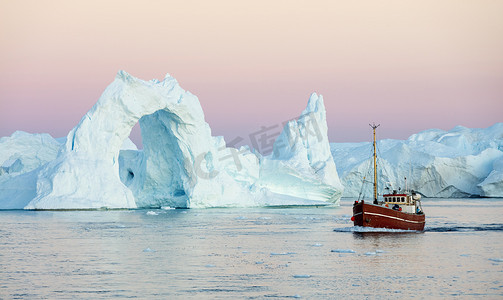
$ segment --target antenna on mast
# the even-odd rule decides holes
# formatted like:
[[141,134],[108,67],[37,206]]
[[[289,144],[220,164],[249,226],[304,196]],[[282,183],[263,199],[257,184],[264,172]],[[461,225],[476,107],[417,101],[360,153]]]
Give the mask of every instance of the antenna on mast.
[[380,125],[381,124],[375,125],[377,124],[373,123],[368,125],[373,128],[373,144],[374,156],[373,154],[374,160],[374,204],[378,204],[377,197],[377,163],[376,144],[376,130]]

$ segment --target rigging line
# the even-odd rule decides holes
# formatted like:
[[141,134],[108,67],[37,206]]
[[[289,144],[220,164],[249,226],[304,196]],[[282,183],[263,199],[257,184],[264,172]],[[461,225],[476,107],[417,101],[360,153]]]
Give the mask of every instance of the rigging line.
[[[386,178],[385,178],[384,182],[391,182],[391,178],[390,173],[389,173],[387,168],[384,167],[384,161],[385,161],[382,157],[382,155],[380,151],[379,145],[376,142],[376,146],[378,154],[379,154],[377,160],[379,161],[377,162],[381,164],[381,169],[382,169],[384,174]],[[390,187],[393,189],[393,186]],[[398,186],[398,183],[397,184]]]
[[[370,176],[371,172],[372,163],[372,159],[369,159],[368,161],[369,163],[367,168],[367,172],[364,175],[364,177],[362,183],[362,187],[361,187],[358,199],[359,201],[365,198],[366,194],[365,195],[366,191],[365,188],[364,190],[366,183],[373,183],[373,181],[366,180],[367,177]],[[369,147],[369,151],[371,155],[367,156],[369,157],[373,156],[373,147]],[[372,143],[369,144],[372,146]],[[363,198],[362,196],[363,193]]]
[[[409,164],[408,177],[410,181],[411,179],[411,183],[415,182],[413,181],[412,180],[412,167],[410,159],[409,160]],[[412,184],[408,184],[411,186],[412,186]],[[412,190],[410,187],[409,190]],[[409,157],[411,157],[410,154]]]

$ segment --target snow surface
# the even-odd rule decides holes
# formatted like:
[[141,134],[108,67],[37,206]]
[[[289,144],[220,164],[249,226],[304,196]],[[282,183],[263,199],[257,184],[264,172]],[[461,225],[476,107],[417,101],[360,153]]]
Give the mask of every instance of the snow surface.
[[[120,70],[112,84],[108,86],[98,101],[64,139],[50,140],[51,150],[41,149],[41,154],[26,153],[25,149],[33,146],[15,142],[20,138],[16,134],[5,140],[14,142],[20,150],[15,153],[25,154],[30,167],[26,168],[20,159],[0,146],[0,161],[2,165],[0,203],[0,208],[53,209],[79,209],[157,207],[201,207],[287,205],[307,205],[325,203],[338,203],[343,190],[331,154],[327,134],[326,114],[322,97],[315,94],[311,96],[307,107],[299,118],[288,123],[274,146],[274,153],[267,157],[252,153],[246,146],[239,149],[227,147],[223,137],[213,137],[197,97],[183,90],[174,78],[168,75],[163,81],[142,81]],[[144,149],[139,151],[128,139],[131,129],[139,121]],[[29,159],[40,157],[44,157],[35,163]],[[19,177],[11,177],[15,172]]]
[[[377,142],[379,161],[382,168],[379,169],[379,186],[384,188],[387,183],[391,183],[394,189],[405,188],[405,177],[407,177],[408,188],[416,190],[428,197],[468,197],[473,196],[496,197],[503,197],[503,123],[498,123],[490,127],[483,129],[474,129],[458,126],[449,131],[445,131],[437,129],[428,130],[413,135],[407,140],[381,140]],[[362,178],[371,172],[372,143],[331,143],[331,150],[341,179],[345,188],[343,197],[358,197],[362,186]],[[372,186],[368,184],[363,194],[371,195]]]

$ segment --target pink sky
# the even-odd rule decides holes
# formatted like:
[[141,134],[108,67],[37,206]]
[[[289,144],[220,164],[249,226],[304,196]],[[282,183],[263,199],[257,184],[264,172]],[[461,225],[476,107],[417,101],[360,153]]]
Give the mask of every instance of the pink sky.
[[183,88],[198,96],[214,135],[224,135],[228,142],[238,136],[246,138],[264,126],[277,125],[299,114],[304,108],[311,92],[324,95],[331,142],[367,141],[371,136],[369,122],[381,123],[380,137],[404,139],[414,133],[431,128],[450,129],[455,126],[486,127],[503,120],[503,1],[462,1],[454,0],[436,1],[231,1],[0,1],[0,137],[10,135],[17,130],[39,133],[46,132],[55,137],[65,136],[94,104],[118,71],[122,69],[141,79],[163,78],[167,72],[175,77]]

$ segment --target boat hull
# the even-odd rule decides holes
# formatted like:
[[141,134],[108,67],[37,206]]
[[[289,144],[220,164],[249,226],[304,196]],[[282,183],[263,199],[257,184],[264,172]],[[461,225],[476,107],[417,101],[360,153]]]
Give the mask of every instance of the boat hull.
[[384,206],[371,204],[361,201],[353,205],[353,216],[354,226],[358,226],[380,228],[398,229],[409,230],[423,231],[425,224],[425,214],[414,214],[397,211]]

